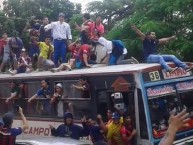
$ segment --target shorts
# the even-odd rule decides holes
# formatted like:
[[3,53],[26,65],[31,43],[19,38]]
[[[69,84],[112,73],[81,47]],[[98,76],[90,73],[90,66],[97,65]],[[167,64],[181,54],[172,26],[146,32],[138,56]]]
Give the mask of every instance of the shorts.
[[4,53],[3,57],[3,61],[1,62],[5,63],[9,62],[7,61],[10,60],[10,53]]
[[44,59],[44,61],[43,65],[47,68],[53,68],[54,66],[54,62],[52,60],[48,59]]
[[17,68],[17,73],[25,73],[26,71],[26,67],[21,67]]

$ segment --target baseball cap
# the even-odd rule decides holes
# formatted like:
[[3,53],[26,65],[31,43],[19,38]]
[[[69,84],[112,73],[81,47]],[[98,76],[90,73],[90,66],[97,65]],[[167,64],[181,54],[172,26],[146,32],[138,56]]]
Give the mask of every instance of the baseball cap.
[[55,87],[58,87],[63,88],[62,83],[58,83],[58,85],[57,83]]
[[114,112],[112,115],[112,118],[115,119],[120,119],[121,116],[120,115],[118,112]]
[[8,126],[12,124],[13,120],[13,115],[12,114],[8,112],[9,113],[6,113],[4,114],[2,119],[5,126]]
[[59,12],[58,17],[65,17],[64,13],[60,13]]
[[23,47],[21,51],[23,52],[26,52],[26,49],[24,48]]

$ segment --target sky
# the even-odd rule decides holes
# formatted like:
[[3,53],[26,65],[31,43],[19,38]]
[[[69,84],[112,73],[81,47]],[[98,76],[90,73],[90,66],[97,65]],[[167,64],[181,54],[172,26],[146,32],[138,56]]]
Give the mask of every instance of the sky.
[[[103,1],[101,0],[68,0],[74,3],[81,3],[83,12],[86,7],[86,4],[90,3],[88,2],[97,1]],[[2,5],[2,2],[5,0],[0,0],[0,5]]]

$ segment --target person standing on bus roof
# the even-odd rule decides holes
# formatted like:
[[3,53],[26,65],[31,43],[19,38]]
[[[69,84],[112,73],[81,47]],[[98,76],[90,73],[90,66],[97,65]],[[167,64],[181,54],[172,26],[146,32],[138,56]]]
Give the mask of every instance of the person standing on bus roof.
[[62,63],[66,63],[66,53],[67,45],[67,41],[68,39],[71,43],[72,38],[70,25],[64,21],[65,19],[65,15],[63,13],[59,13],[58,17],[59,19],[60,20],[56,22],[52,22],[52,23],[45,26],[44,29],[47,31],[51,29],[53,30],[54,47],[54,63],[56,67],[58,67],[58,63],[60,58],[62,59]]
[[[32,96],[32,97],[28,99],[28,103],[32,103],[30,102],[37,98],[44,99],[41,102],[42,107],[39,107],[40,110],[36,110],[39,112],[48,115],[46,114],[51,115],[51,111],[50,100],[51,96],[53,95],[51,89],[49,85],[49,82],[46,80],[42,80],[41,83],[41,87],[36,94]],[[44,110],[41,110],[42,109]]]
[[79,138],[84,136],[88,136],[88,131],[86,127],[85,126],[86,120],[82,120],[83,127],[80,126],[73,123],[73,116],[70,112],[66,112],[64,115],[64,124],[59,125],[57,129],[55,129],[51,124],[50,127],[52,136],[61,137],[71,137],[71,138],[79,140]]
[[[188,72],[189,71],[193,68],[187,65],[183,62],[181,61],[173,55],[160,55],[157,53],[158,47],[158,45],[167,43],[167,42],[172,40],[176,40],[176,36],[167,37],[167,38],[156,39],[156,35],[155,32],[150,32],[146,35],[142,32],[134,25],[131,26],[131,27],[140,37],[143,42],[143,46],[144,56],[148,64],[149,63],[160,63],[160,65],[164,68],[166,72],[172,73],[173,72],[179,67],[183,68],[184,70]],[[170,62],[170,61],[174,62],[177,67],[175,68],[170,67],[166,62]]]
[[186,123],[191,119],[187,117],[191,114],[185,112],[187,111],[185,110],[181,111],[179,114],[175,115],[171,115],[169,121],[168,120],[169,126],[164,136],[160,142],[159,145],[173,145],[173,144],[177,131],[184,127],[187,127],[188,124]]
[[16,128],[12,128],[13,120],[13,114],[9,113],[5,113],[2,118],[3,122],[2,124],[0,121],[0,145],[15,145],[15,141],[17,136],[21,134],[23,131],[24,133],[27,128],[28,130],[28,124],[26,119],[24,115],[21,107],[19,107],[18,110],[19,113],[22,121],[22,127]]
[[127,53],[127,49],[126,48],[121,40],[113,40],[111,41],[104,38],[105,37],[100,37],[98,40],[99,43],[104,46],[104,48],[106,52],[106,54],[101,60],[102,63],[106,63],[108,65],[126,64],[131,63],[136,64],[140,63],[133,57],[130,58],[132,59],[124,60],[124,59]]

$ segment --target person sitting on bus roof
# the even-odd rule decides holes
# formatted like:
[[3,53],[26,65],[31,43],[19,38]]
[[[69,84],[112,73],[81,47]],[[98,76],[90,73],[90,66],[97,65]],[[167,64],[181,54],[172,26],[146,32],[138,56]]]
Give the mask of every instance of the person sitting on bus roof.
[[2,118],[3,122],[4,123],[0,122],[0,145],[15,145],[15,141],[17,136],[23,133],[21,132],[25,132],[26,129],[28,129],[28,124],[26,119],[24,115],[21,107],[19,107],[18,110],[19,113],[23,124],[22,127],[16,128],[12,128],[13,120],[13,114],[9,113],[9,112],[4,114]]
[[71,87],[71,88],[75,88],[76,90],[81,91],[81,94],[82,98],[90,98],[90,86],[86,78],[81,78],[79,82],[79,85],[72,84]]
[[43,105],[39,107],[37,111],[42,114],[51,115],[51,111],[50,100],[49,100],[53,94],[52,93],[49,83],[47,80],[42,80],[41,83],[41,89],[39,89],[37,93],[30,98],[28,99],[28,103],[31,103],[31,101],[37,98],[37,97],[41,99],[44,99],[42,100],[41,101],[41,105]]
[[73,123],[73,117],[72,113],[68,112],[67,111],[64,115],[64,124],[59,125],[56,130],[52,125],[48,125],[50,126],[52,136],[61,137],[71,137],[71,138],[79,140],[79,138],[84,136],[88,136],[88,130],[85,126],[86,120],[82,120],[82,123],[83,127],[80,126]]
[[37,42],[36,38],[35,40],[34,38],[34,44],[35,44],[39,45],[40,51],[40,53],[38,59],[38,67],[37,71],[41,71],[45,69],[50,69],[54,67],[54,62],[51,60],[53,52],[54,52],[54,49],[52,45],[51,44],[51,36],[46,36],[45,41],[46,42]]
[[127,49],[126,48],[121,40],[111,40],[113,41],[108,40],[103,37],[100,37],[98,40],[99,43],[104,46],[104,48],[106,52],[106,54],[101,60],[102,63],[106,63],[108,65],[126,64],[130,64],[128,63],[134,64],[138,64],[139,62],[133,57],[130,58],[132,59],[124,60],[124,59],[127,53]]
[[137,133],[136,129],[133,128],[130,115],[127,113],[126,112],[123,116],[123,124],[120,131],[123,142],[124,140],[125,145],[130,145],[134,144],[132,142]]
[[57,72],[65,70],[70,70],[74,68],[75,68],[75,60],[78,56],[78,51],[81,46],[81,45],[78,39],[76,41],[70,44],[69,45],[69,50],[71,53],[71,55],[68,63],[63,63],[57,68],[53,68],[49,70],[52,72]]
[[164,136],[160,142],[159,145],[173,145],[173,144],[177,131],[180,130],[180,129],[188,126],[187,122],[191,119],[189,117],[188,119],[189,113],[186,113],[186,110],[184,110],[179,113],[180,114],[174,115],[174,114],[170,116],[170,118],[168,122],[169,124],[169,126]]
[[[170,73],[174,72],[177,68],[178,67],[180,67],[187,71],[187,72],[191,70],[193,67],[191,66],[186,65],[185,63],[181,61],[173,55],[160,55],[157,53],[158,49],[158,45],[167,43],[167,42],[171,40],[175,40],[176,38],[176,36],[167,37],[167,38],[156,39],[156,35],[155,32],[150,32],[146,35],[142,32],[134,25],[131,25],[132,29],[138,34],[143,42],[144,57],[148,63],[160,63],[160,64],[164,69],[165,71]],[[170,62],[170,61],[174,62],[177,67],[175,68],[170,67],[166,62]]]
[[21,55],[18,61],[17,70],[9,71],[12,75],[14,75],[18,73],[28,73],[32,71],[32,67],[31,69],[29,65],[31,63],[31,59],[27,54],[26,48],[25,50],[24,47],[21,51]]
[[[8,103],[12,100],[15,99],[17,99],[20,97],[20,89],[17,82],[13,81],[11,81],[10,84],[11,89],[11,93],[10,97],[7,98],[5,102]],[[18,101],[15,100],[14,103],[14,104]],[[18,103],[17,105],[19,105]]]
[[96,62],[91,60],[90,57],[91,50],[95,47],[96,47],[96,43],[94,41],[90,41],[89,44],[85,44],[81,45],[81,46],[78,51],[78,57],[77,57],[75,62],[76,68],[81,68],[86,67],[90,68],[92,64],[96,64]]
[[66,102],[65,100],[65,103],[62,99],[66,98],[69,96],[65,96],[65,94],[62,83],[57,83],[55,87],[55,92],[52,98],[51,99],[50,103],[54,105],[56,102],[57,104],[57,111],[58,117],[62,117],[64,113],[64,106],[67,112],[72,112],[70,113],[74,114],[73,104],[70,102]]

